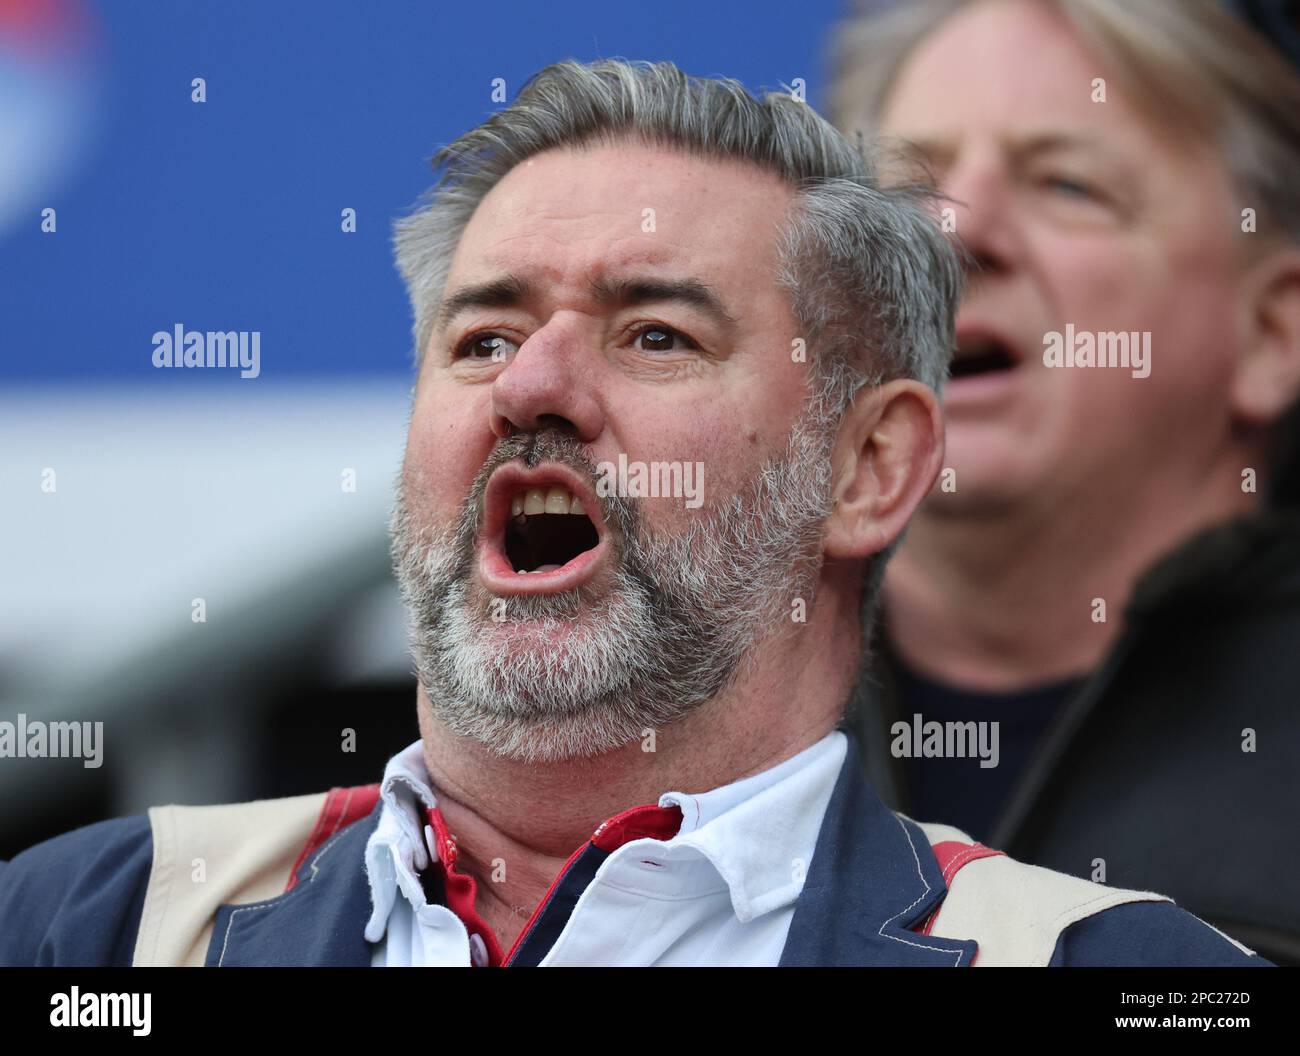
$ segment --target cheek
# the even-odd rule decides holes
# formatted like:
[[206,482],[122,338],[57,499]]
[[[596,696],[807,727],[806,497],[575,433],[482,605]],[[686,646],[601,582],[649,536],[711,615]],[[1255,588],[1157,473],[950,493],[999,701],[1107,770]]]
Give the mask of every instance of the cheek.
[[1047,402],[1055,408],[1062,437],[1072,449],[1078,445],[1171,453],[1177,444],[1192,443],[1192,436],[1218,437],[1229,427],[1229,399],[1232,358],[1232,308],[1212,286],[1196,292],[1183,285],[1173,289],[1153,283],[1140,287],[1140,297],[1132,289],[1116,290],[1110,305],[1080,309],[1068,318],[1078,330],[1126,332],[1131,341],[1143,341],[1149,374],[1135,378],[1131,369],[1102,367],[1044,370],[1042,379],[1052,390]]
[[[1120,406],[1180,400],[1203,404],[1225,399],[1235,360],[1237,342],[1233,277],[1225,270],[1223,250],[1208,245],[1203,251],[1172,252],[1169,246],[1150,240],[1110,238],[1062,239],[1052,245],[1040,245],[1038,257],[1046,303],[1045,324],[1058,330],[1070,322],[1078,330],[1150,333],[1150,376],[1137,380],[1124,370],[1095,370],[1088,373],[1113,377],[1077,378],[1078,371],[1050,371],[1054,387],[1077,389],[1080,399],[1093,394],[1100,400],[1113,399]],[[1178,408],[1167,407],[1161,417],[1178,417]]]
[[1044,455],[1086,462],[1121,456],[1128,458],[1170,452],[1170,437],[1217,436],[1227,425],[1228,392],[1235,347],[1233,291],[1218,262],[1207,254],[1175,256],[1167,245],[1129,235],[1085,237],[1042,239],[1035,247],[1036,278],[1044,331],[1073,324],[1076,332],[1123,332],[1140,340],[1149,332],[1149,376],[1135,377],[1125,368],[1035,369],[1032,378],[1034,398],[1021,412],[1033,418]]
[[474,478],[490,454],[496,440],[487,427],[486,394],[453,392],[431,386],[418,392],[412,414],[403,466],[403,472],[408,490],[425,517],[439,524],[452,524]]
[[1151,296],[1162,292],[1174,280],[1169,268],[1147,247],[1128,237],[1100,235],[1046,236],[1039,239],[1035,249],[1035,270],[1047,303],[1049,325],[1058,329],[1071,322],[1077,328],[1100,329],[1143,329],[1136,324],[1149,316]]
[[775,434],[772,419],[761,420],[753,404],[716,394],[699,400],[677,398],[651,409],[642,398],[633,408],[612,408],[611,440],[597,445],[592,457],[616,463],[619,453],[626,453],[629,462],[642,462],[652,471],[666,463],[683,463],[681,480],[690,480],[693,493],[664,499],[646,498],[640,503],[648,522],[665,527],[680,526],[701,515],[749,485],[762,462],[784,449],[787,433]]
[[1225,261],[1225,249],[1215,245],[1172,247],[1153,238],[1109,236],[1042,239],[1036,247],[1037,270],[1047,302],[1049,323],[1058,327],[1070,321],[1078,329],[1151,332],[1153,346],[1185,348],[1189,338],[1218,358],[1231,359],[1232,347],[1224,347],[1223,336],[1233,334],[1233,276]]
[[710,386],[671,397],[663,412],[675,427],[689,432],[697,445],[728,450],[744,464],[747,457],[764,457],[784,451],[790,433],[803,408],[803,402],[809,388],[812,351],[801,347],[796,362],[792,346],[775,344],[749,355],[738,356],[726,365],[726,371]]
[[[1230,279],[1212,267],[1186,263],[1175,270],[1165,262],[1130,261],[1128,267],[1112,259],[1113,273],[1100,277],[1078,276],[1079,302],[1070,320],[1079,328],[1097,331],[1121,331],[1150,336],[1150,376],[1133,380],[1146,396],[1160,395],[1169,400],[1219,395],[1225,397],[1236,357],[1236,306]],[[1108,266],[1105,261],[1097,262],[1100,269]],[[1107,371],[1126,376],[1124,371]]]

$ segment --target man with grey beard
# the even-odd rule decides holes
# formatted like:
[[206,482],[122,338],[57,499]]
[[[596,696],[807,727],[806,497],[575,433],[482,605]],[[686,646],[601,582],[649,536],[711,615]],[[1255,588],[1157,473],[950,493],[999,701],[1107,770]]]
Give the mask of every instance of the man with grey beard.
[[[921,824],[885,809],[862,777],[855,744],[843,727],[884,558],[938,475],[944,438],[936,394],[951,346],[959,267],[917,192],[879,189],[863,154],[801,101],[778,92],[757,100],[735,81],[689,78],[672,65],[612,61],[549,66],[525,85],[514,103],[437,154],[444,174],[425,203],[397,226],[397,257],[414,305],[418,376],[393,521],[394,565],[411,610],[421,738],[390,760],[379,785],[287,800],[203,808],[167,808],[75,832],[28,851],[0,872],[0,962],[371,966],[1260,964],[1260,959],[1155,893],[1110,889],[1021,864],[943,824]],[[663,491],[682,461],[708,468],[705,502]],[[227,870],[215,884],[182,883],[195,858]],[[607,466],[630,467],[609,494]]]
[[[519,596],[493,611],[494,597],[472,577],[487,484],[493,470],[519,459],[528,467],[560,462],[593,482],[598,470],[574,438],[551,430],[502,440],[477,476],[454,532],[433,533],[414,524],[403,481],[399,481],[392,525],[395,569],[413,619],[413,646],[421,683],[433,714],[455,732],[525,762],[551,762],[598,756],[639,740],[647,730],[664,729],[718,694],[731,682],[744,656],[771,630],[788,622],[789,598],[810,597],[815,589],[822,523],[828,512],[830,430],[810,417],[795,424],[785,457],[771,459],[745,489],[675,536],[650,533],[639,506],[651,500],[611,496],[601,501],[603,522],[613,527],[611,561],[615,585],[607,598],[594,597],[588,583],[564,592]],[[539,644],[537,650],[517,654],[500,650],[501,641],[523,634]],[[582,635],[566,633],[573,623],[587,628]]]

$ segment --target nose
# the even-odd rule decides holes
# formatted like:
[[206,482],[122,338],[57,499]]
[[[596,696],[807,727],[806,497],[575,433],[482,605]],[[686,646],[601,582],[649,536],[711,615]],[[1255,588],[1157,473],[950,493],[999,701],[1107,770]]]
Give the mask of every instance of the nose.
[[565,331],[554,322],[530,335],[493,381],[489,425],[496,436],[503,438],[517,432],[536,432],[546,428],[564,428],[585,444],[594,441],[604,428],[603,410],[594,390],[594,380],[596,376],[581,337],[571,330]]
[[953,238],[963,255],[966,266],[972,278],[1005,273],[1014,266],[1019,244],[1019,218],[1016,214],[1005,165],[992,152],[964,151],[949,168],[941,183],[941,191],[952,201],[946,204],[955,210]]

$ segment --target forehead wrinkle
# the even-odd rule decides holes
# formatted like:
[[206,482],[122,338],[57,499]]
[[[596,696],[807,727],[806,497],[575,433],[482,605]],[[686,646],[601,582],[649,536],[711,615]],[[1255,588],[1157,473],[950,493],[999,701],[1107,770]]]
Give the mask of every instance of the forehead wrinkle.
[[[739,323],[713,285],[694,276],[658,275],[648,271],[622,267],[606,268],[597,264],[580,293],[599,307],[618,307],[663,301],[681,303],[699,310],[728,330],[735,330]],[[460,312],[477,307],[510,307],[543,297],[543,285],[517,269],[483,281],[466,284],[451,293],[439,315],[439,330]]]
[[[454,297],[458,291],[512,280],[527,286],[529,294],[535,296],[550,288],[570,286],[580,289],[583,294],[597,293],[628,280],[675,281],[685,276],[677,274],[660,275],[649,269],[659,269],[679,262],[680,255],[672,251],[677,245],[667,240],[616,253],[594,253],[581,260],[566,264],[550,259],[535,260],[515,252],[501,252],[503,246],[527,235],[514,235],[502,240],[487,251],[474,269],[481,277],[458,282],[447,296]],[[697,273],[694,277],[712,288],[717,286]]]
[[[606,230],[577,236],[558,232],[549,225],[537,223],[538,217],[531,216],[523,224],[513,225],[476,253],[469,267],[472,271],[503,274],[512,271],[530,279],[534,274],[556,283],[581,280],[598,274],[602,267],[617,268],[641,265],[656,266],[673,262],[683,248],[678,241],[658,235],[629,244],[639,233],[610,236]],[[530,243],[542,242],[572,251],[573,260],[566,260],[542,247],[530,252]],[[575,280],[566,280],[568,274],[577,275]]]

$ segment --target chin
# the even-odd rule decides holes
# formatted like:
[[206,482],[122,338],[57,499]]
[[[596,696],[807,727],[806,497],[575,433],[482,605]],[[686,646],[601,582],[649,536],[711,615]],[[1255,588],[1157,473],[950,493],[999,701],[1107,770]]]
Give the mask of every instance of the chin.
[[1050,460],[1044,456],[1046,439],[1029,435],[1013,435],[1001,429],[953,428],[949,429],[943,468],[921,509],[924,514],[941,515],[948,513],[959,515],[990,512],[1011,507],[1040,495],[1051,486],[1056,475]]
[[575,619],[547,617],[498,623],[489,620],[482,628],[482,637],[485,651],[498,658],[497,664],[534,658],[548,667],[566,662],[575,650],[591,643],[600,633],[587,616],[580,616]]

